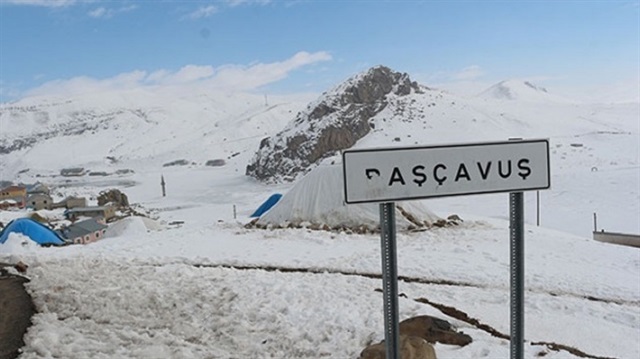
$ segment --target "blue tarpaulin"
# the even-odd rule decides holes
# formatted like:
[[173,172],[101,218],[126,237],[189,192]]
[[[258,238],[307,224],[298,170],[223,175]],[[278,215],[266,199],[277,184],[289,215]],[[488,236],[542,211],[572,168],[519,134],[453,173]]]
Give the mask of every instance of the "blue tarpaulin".
[[259,207],[254,212],[250,217],[259,217],[267,211],[272,207],[281,199],[282,195],[276,193],[271,196]]
[[9,223],[0,233],[0,244],[5,243],[10,233],[20,233],[28,237],[35,242],[42,245],[63,245],[64,243],[62,239],[50,229],[38,222],[28,218],[19,218]]

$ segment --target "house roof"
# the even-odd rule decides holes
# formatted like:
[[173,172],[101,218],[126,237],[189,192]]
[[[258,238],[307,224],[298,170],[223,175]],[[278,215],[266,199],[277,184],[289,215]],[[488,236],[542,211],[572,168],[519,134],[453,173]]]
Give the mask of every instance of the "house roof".
[[92,206],[90,207],[79,207],[66,210],[65,213],[83,213],[88,212],[103,211],[111,207],[103,206]]
[[28,200],[30,200],[39,198],[52,199],[52,198],[50,195],[41,193],[37,193],[29,195]]
[[1,189],[0,191],[26,191],[26,187],[18,186],[13,186],[15,185]]
[[74,168],[66,168],[61,170],[62,175],[63,174],[67,173],[81,173],[85,171],[85,169],[81,167],[78,167]]
[[70,240],[78,237],[82,237],[89,234],[105,229],[109,226],[102,224],[98,222],[94,218],[81,221],[76,223],[57,231],[55,231],[63,237]]

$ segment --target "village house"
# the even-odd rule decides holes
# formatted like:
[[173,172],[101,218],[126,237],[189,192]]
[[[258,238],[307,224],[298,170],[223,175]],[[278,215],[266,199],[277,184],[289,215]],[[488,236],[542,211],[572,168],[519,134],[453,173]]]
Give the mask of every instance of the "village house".
[[106,230],[108,227],[105,222],[104,218],[97,217],[81,221],[56,231],[59,236],[63,238],[66,243],[73,244],[85,244],[94,242],[104,237]]
[[80,167],[76,167],[78,168],[67,168],[63,169],[60,171],[60,175],[66,177],[80,176],[84,176],[86,173],[85,169]]
[[24,208],[26,204],[26,197],[27,193],[26,191],[26,187],[20,186],[10,186],[0,190],[0,201],[5,202],[11,200],[16,202],[17,207]]
[[40,210],[45,209],[49,210],[53,208],[53,201],[52,197],[47,194],[31,194],[27,199],[26,204],[27,208],[30,208],[36,210]]
[[11,208],[19,208],[19,203],[12,199],[3,199],[5,200],[0,200],[0,210],[7,210]]
[[100,206],[78,207],[69,209],[64,212],[64,216],[69,220],[74,221],[81,217],[87,217],[92,218],[97,217],[101,217],[107,222],[111,219],[115,217],[115,207],[110,204],[106,204],[108,205]]
[[69,209],[81,207],[87,207],[87,202],[86,198],[82,197],[74,197],[70,196],[61,201],[54,204],[52,208],[64,208]]

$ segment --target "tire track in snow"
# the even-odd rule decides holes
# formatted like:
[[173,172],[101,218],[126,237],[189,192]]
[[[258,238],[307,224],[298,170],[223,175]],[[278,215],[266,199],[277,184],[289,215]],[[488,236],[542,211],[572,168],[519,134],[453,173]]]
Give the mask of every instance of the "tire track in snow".
[[[271,272],[278,271],[285,273],[339,274],[349,276],[356,276],[374,279],[382,279],[382,274],[352,271],[347,271],[333,268],[285,267],[266,265],[242,265],[220,264],[206,264],[182,263],[183,264],[189,264],[198,268],[222,268],[242,270],[263,270]],[[528,293],[545,294],[556,297],[569,297],[604,303],[613,304],[635,306],[640,306],[640,300],[626,300],[622,299],[598,297],[567,292],[546,291],[539,289],[526,289]],[[443,279],[429,279],[418,277],[403,276],[399,275],[398,280],[407,283],[412,283],[438,285],[476,288],[487,289],[502,289],[509,290],[505,287],[491,286],[468,282]]]
[[[347,271],[343,271],[335,269],[321,268],[288,267],[270,266],[248,266],[221,264],[192,264],[191,265],[197,268],[221,268],[245,271],[254,270],[262,270],[270,272],[295,273],[328,274],[336,274],[348,276],[355,276],[373,279],[378,279],[382,280],[382,274]],[[446,315],[469,324],[478,329],[486,332],[492,336],[510,341],[510,335],[501,332],[487,324],[481,323],[478,319],[471,317],[465,312],[454,307],[449,306],[431,301],[422,297],[413,299],[416,302],[429,305]],[[408,283],[413,283],[477,288],[486,289],[499,289],[488,286],[460,281],[442,280],[403,276],[398,276],[398,280]],[[536,346],[543,346],[550,350],[557,351],[565,351],[580,358],[597,359],[618,359],[613,357],[605,357],[589,354],[577,348],[567,345],[553,342],[543,341],[531,341],[529,345]],[[599,302],[636,306],[638,305],[638,301],[629,301],[581,295],[570,293],[559,293],[543,291],[539,290],[535,291],[529,290],[529,292],[547,294],[553,296],[564,296]],[[402,292],[400,296],[406,297]],[[375,291],[382,291],[380,288]]]

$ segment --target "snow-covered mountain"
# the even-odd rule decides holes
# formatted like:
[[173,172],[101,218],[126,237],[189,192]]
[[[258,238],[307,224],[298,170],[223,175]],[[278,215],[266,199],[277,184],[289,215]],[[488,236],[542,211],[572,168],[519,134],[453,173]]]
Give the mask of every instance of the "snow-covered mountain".
[[85,167],[92,170],[105,171],[138,164],[158,167],[170,162],[183,159],[190,163],[202,164],[208,160],[250,158],[255,142],[281,128],[308,100],[308,96],[269,96],[240,93],[222,93],[161,88],[91,94],[65,99],[28,99],[0,106],[0,179],[11,180],[19,171],[46,174],[68,167]]
[[559,100],[560,98],[551,94],[543,87],[538,86],[526,80],[506,80],[495,84],[478,95],[479,98],[506,100],[542,101],[550,101]]
[[[580,104],[550,94],[544,89],[529,82],[513,80],[500,82],[474,98],[466,99],[416,83],[409,76],[379,65],[356,75],[321,96],[287,124],[283,130],[261,142],[258,151],[247,167],[247,174],[263,181],[272,182],[294,179],[310,170],[324,160],[338,161],[339,150],[355,147],[408,146],[439,144],[449,142],[468,142],[488,140],[505,140],[512,137],[529,138],[550,138],[558,146],[568,146],[580,140],[569,139],[573,136],[597,137],[603,133],[624,134],[637,133],[636,121],[639,106],[633,104],[603,106]],[[637,163],[636,152],[631,152],[626,162]],[[602,165],[597,158],[583,158],[593,162],[584,166]]]

